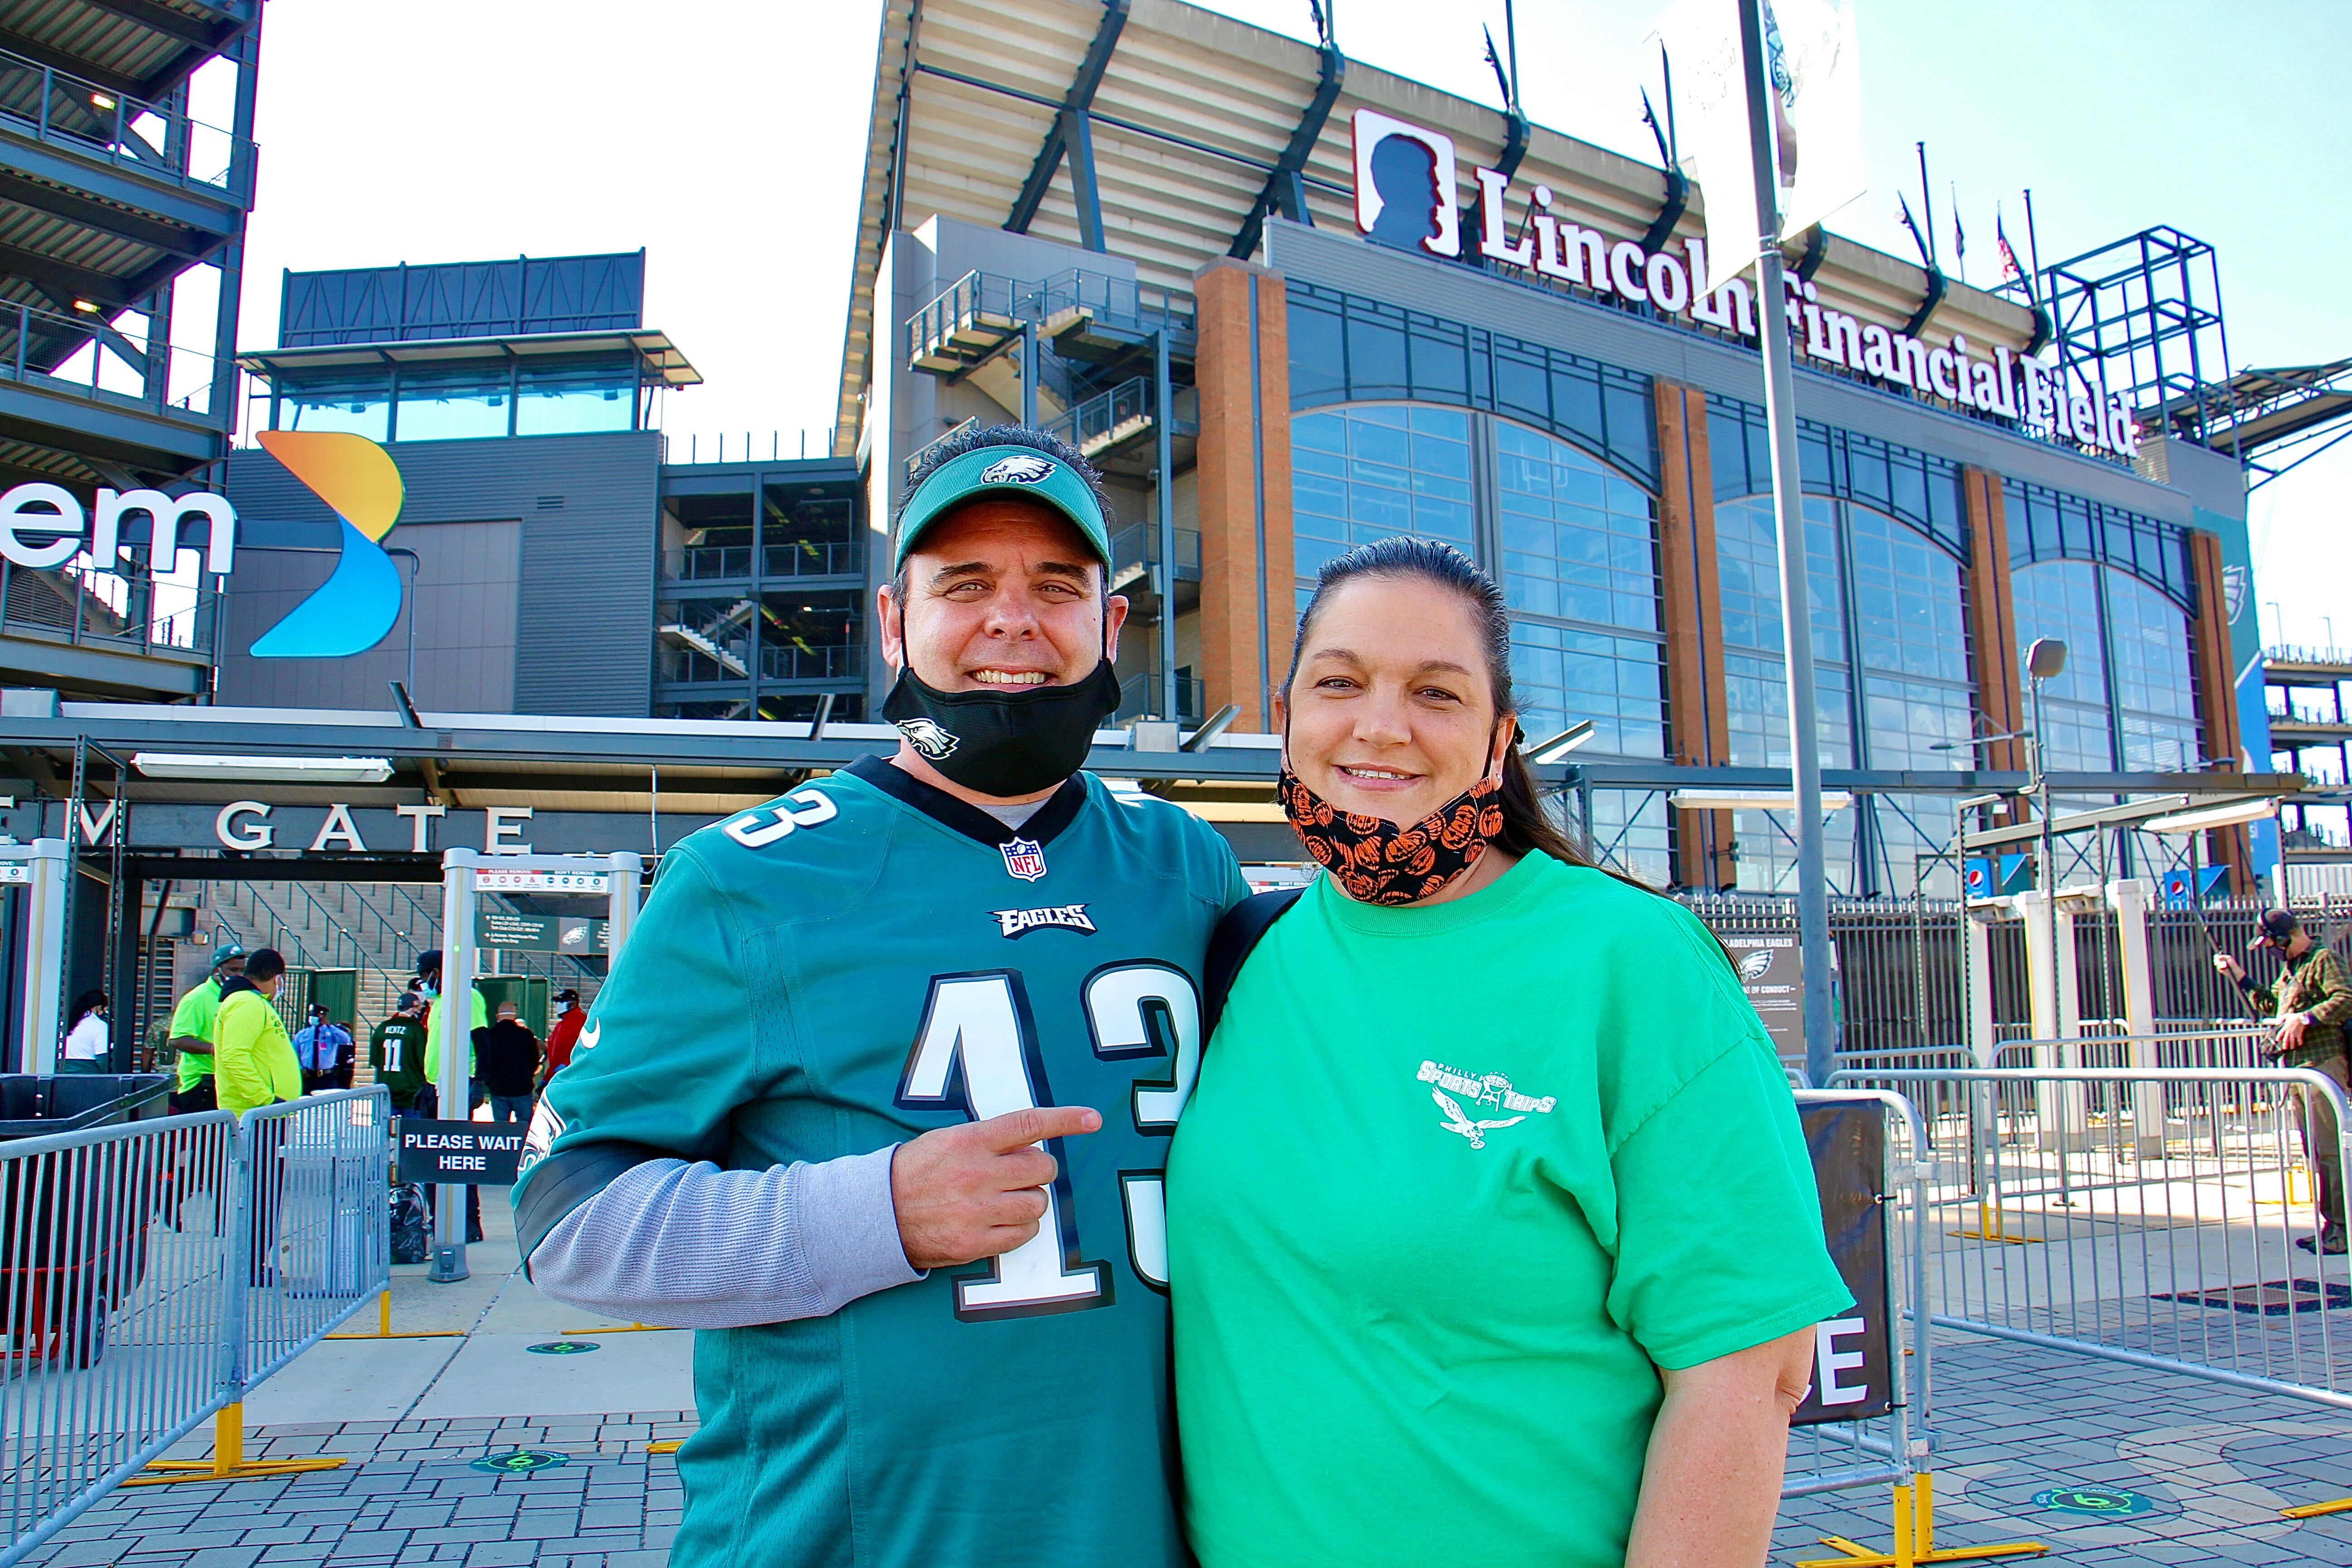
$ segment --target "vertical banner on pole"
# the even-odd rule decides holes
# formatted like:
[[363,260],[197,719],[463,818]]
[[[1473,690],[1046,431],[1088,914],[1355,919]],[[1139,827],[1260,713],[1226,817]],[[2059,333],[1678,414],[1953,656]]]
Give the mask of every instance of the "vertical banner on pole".
[[[435,1001],[429,1026],[439,1045],[436,1090],[443,1118],[460,1120],[470,1118],[471,997],[478,966],[476,946],[477,868],[483,856],[473,850],[454,847],[444,852],[443,963],[440,994]],[[429,1277],[438,1283],[467,1279],[466,1228],[467,1188],[446,1183],[436,1187],[434,1256]]]

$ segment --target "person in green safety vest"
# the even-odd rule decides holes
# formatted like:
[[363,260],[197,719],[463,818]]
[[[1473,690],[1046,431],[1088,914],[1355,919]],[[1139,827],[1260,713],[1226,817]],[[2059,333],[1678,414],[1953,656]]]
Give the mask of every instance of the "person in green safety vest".
[[225,939],[214,950],[209,975],[180,998],[172,1016],[168,1044],[177,1054],[177,1075],[169,1107],[174,1113],[186,1114],[216,1109],[213,1029],[225,983],[243,973],[247,960],[246,950],[236,941]]

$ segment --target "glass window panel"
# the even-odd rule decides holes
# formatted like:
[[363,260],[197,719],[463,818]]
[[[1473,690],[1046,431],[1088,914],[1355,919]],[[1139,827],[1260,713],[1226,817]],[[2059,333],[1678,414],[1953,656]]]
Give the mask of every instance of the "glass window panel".
[[1653,758],[1664,756],[1664,706],[1659,643],[1534,623],[1515,618],[1512,626],[1514,689],[1522,728],[1534,739],[1555,733],[1580,720],[1591,719],[1596,731],[1587,749],[1594,752]]
[[1654,888],[1665,888],[1672,879],[1667,824],[1668,807],[1662,793],[1601,790],[1592,795],[1589,848],[1598,860]]
[[[1717,521],[1719,590],[1727,645],[1778,654],[1784,645],[1780,620],[1777,527],[1770,498],[1752,497],[1717,505]],[[1817,662],[1844,663],[1843,600],[1838,567],[1839,550],[1833,500],[1808,496],[1803,502],[1807,526],[1808,573],[1812,612],[1811,638]]]
[[731,494],[671,496],[664,502],[662,570],[665,579],[685,582],[751,577],[753,568],[753,498],[748,490]]
[[1398,325],[1351,315],[1347,323],[1349,389],[1355,397],[1402,396],[1410,395],[1403,331]]
[[1470,476],[1471,415],[1456,409],[1353,405],[1294,418],[1294,464],[1304,472],[1294,481],[1294,570],[1309,578],[1328,561],[1357,545],[1399,534],[1442,539],[1475,555],[1475,513]]
[[1917,676],[1964,679],[1969,666],[1958,563],[1907,525],[1868,508],[1846,507],[1861,660],[1865,668]]
[[499,437],[508,436],[509,385],[503,363],[450,372],[402,372],[394,437],[400,441]]
[[625,430],[633,427],[635,372],[627,367],[551,370],[525,368],[521,374],[515,427],[518,436]]
[[[2116,705],[2127,721],[2132,715],[2194,721],[2196,711],[2188,618],[2167,597],[2139,580],[2113,568],[2102,568],[2107,606]],[[2126,721],[2126,753],[2131,750]]]
[[388,378],[382,386],[289,389],[283,396],[279,416],[283,429],[352,433],[381,443],[387,440],[391,403]]
[[[1732,813],[1735,839],[1736,888],[1740,891],[1792,895],[1797,891],[1797,868],[1792,818],[1787,811],[1741,810]],[[1855,891],[1855,819],[1851,808],[1828,816],[1823,827],[1823,870],[1831,893],[1848,896]]]
[[[2021,671],[2025,650],[2041,638],[2063,640],[2068,650],[2066,669],[2042,684],[2045,701],[2091,703],[2103,711],[2106,701],[2105,660],[2098,606],[2099,568],[2088,562],[2051,560],[2017,569],[2010,576]],[[2106,766],[2104,744],[2099,767]]]
[[1551,521],[1549,539],[1528,531],[1519,535],[1528,543],[1507,563],[1507,574],[1515,580],[1514,605],[1533,611],[1651,632],[1659,627],[1654,503],[1648,494],[1569,444],[1517,425],[1499,421],[1495,425],[1499,508],[1505,520]]
[[[1726,657],[1726,705],[1732,764],[1739,766],[1790,767],[1785,662],[1780,658],[1727,653]],[[1822,764],[1832,767],[1853,766],[1848,678],[1843,669],[1816,664],[1815,699]]]

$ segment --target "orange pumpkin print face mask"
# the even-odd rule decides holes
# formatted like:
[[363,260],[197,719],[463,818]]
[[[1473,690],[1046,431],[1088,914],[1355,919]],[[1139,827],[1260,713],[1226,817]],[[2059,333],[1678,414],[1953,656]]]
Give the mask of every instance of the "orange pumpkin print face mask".
[[1460,795],[1412,824],[1399,826],[1381,817],[1342,812],[1305,784],[1285,762],[1277,782],[1278,799],[1307,853],[1356,901],[1382,906],[1408,905],[1428,898],[1473,868],[1504,827],[1499,772],[1491,770]]

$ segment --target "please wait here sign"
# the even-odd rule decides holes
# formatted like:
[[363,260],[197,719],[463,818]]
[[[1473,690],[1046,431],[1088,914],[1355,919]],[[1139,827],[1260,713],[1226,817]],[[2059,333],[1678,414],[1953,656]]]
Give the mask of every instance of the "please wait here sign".
[[398,1179],[404,1183],[488,1184],[511,1184],[516,1179],[526,1132],[519,1125],[396,1119]]

